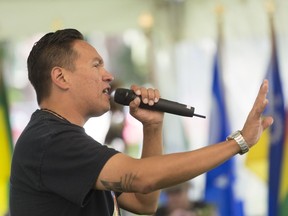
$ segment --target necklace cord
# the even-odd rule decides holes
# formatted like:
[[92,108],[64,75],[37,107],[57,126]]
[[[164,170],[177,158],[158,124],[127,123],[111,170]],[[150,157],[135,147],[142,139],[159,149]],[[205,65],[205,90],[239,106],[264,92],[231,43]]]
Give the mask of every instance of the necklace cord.
[[54,115],[59,118],[68,122],[70,122],[68,120],[61,115],[54,111],[46,108],[42,108],[39,110],[43,111],[48,112]]

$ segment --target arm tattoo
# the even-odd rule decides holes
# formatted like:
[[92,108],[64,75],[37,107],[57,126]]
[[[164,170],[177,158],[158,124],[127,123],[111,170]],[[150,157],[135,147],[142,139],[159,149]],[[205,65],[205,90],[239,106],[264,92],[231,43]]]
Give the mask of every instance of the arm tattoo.
[[132,190],[132,186],[133,182],[136,177],[136,175],[131,173],[127,174],[126,173],[124,177],[120,177],[120,181],[118,182],[111,182],[104,180],[100,180],[104,187],[108,190],[119,192],[131,192]]

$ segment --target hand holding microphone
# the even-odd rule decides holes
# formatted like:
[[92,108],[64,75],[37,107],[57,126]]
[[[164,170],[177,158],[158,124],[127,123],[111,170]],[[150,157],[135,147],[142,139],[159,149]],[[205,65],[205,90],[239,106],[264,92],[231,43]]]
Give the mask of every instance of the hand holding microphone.
[[[205,116],[197,114],[194,113],[195,109],[195,108],[188,105],[180,104],[182,103],[175,102],[160,98],[158,102],[151,106],[147,104],[143,104],[142,100],[139,107],[145,109],[157,111],[166,112],[172,114],[189,117],[193,117],[194,116],[202,118],[206,118]],[[132,100],[139,96],[136,95],[133,90],[121,88],[119,88],[115,90],[114,97],[114,101],[117,103],[128,106]]]

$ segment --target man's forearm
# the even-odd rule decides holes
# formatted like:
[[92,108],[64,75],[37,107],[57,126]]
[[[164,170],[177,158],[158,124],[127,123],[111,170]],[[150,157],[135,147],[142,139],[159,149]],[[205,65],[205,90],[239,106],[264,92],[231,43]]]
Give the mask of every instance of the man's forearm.
[[[142,153],[141,158],[145,158],[158,155],[162,155],[163,153],[163,148],[162,127],[162,123],[160,124],[147,126],[143,126],[143,142]],[[157,208],[159,198],[160,194],[160,190],[157,190],[153,192],[148,194],[143,194],[135,193],[135,196],[143,205],[152,207],[153,208]]]
[[152,156],[161,155],[162,155],[163,151],[163,147],[162,128],[162,123],[160,123],[158,124],[146,126],[143,126],[143,144],[141,158],[144,158]]

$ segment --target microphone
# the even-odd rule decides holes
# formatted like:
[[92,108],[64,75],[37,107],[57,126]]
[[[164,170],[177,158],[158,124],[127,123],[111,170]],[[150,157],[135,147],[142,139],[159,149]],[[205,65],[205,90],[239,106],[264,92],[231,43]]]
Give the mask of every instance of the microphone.
[[[206,118],[205,116],[197,114],[194,113],[195,108],[190,106],[160,98],[158,102],[151,106],[147,104],[144,104],[141,100],[139,107],[145,109],[157,111],[166,112],[172,114],[189,117],[193,117],[194,116],[202,118]],[[128,106],[132,100],[133,101],[136,97],[140,97],[135,94],[133,90],[121,88],[117,88],[114,93],[114,101],[119,104]]]

